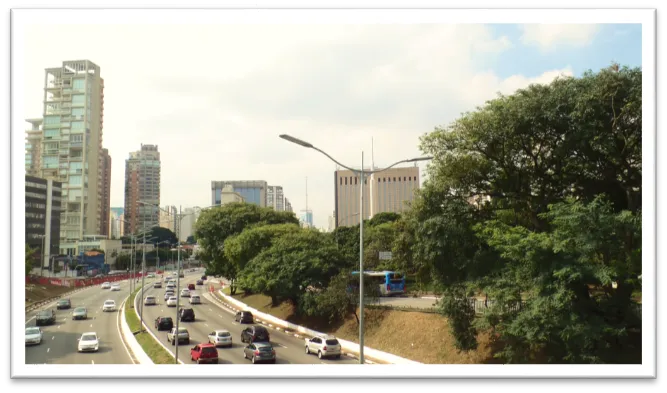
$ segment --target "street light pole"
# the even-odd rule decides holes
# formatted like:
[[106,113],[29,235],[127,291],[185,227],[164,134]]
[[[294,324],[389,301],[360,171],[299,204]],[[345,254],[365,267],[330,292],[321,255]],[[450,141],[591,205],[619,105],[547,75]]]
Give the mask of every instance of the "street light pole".
[[359,335],[360,346],[359,355],[359,360],[360,364],[364,364],[364,334],[363,311],[364,307],[363,296],[363,278],[364,274],[363,267],[363,208],[364,172],[369,176],[387,170],[399,164],[413,162],[431,160],[433,157],[422,157],[398,161],[384,169],[364,171],[363,164],[363,151],[362,154],[362,163],[361,170],[354,169],[339,162],[327,153],[308,142],[299,139],[286,134],[282,134],[278,136],[283,139],[301,146],[315,150],[321,153],[340,166],[349,170],[356,174],[360,175],[360,200],[361,204],[360,209],[360,259],[359,264],[360,270],[359,274],[360,278],[360,312]]
[[146,241],[145,220],[144,223],[143,243],[142,262],[142,273],[141,294],[140,299],[141,303],[140,312],[140,331],[143,331],[143,317],[144,301],[143,296],[144,292],[145,278],[146,261],[145,257]]
[[[180,242],[180,236],[177,239],[177,251],[178,255],[177,268],[176,270],[177,274],[177,290],[175,294],[177,298],[176,313],[176,329],[175,333],[176,337],[175,342],[175,364],[179,364],[178,363],[179,333],[179,325],[180,317],[179,319],[180,297],[180,251],[181,247]],[[182,206],[179,205],[179,230],[181,225],[183,216],[182,215]]]

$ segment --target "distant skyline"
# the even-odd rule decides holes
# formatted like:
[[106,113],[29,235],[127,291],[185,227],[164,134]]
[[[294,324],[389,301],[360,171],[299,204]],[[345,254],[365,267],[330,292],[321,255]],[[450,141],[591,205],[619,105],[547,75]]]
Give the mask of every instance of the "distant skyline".
[[[420,156],[419,137],[496,97],[497,92],[508,94],[533,82],[547,83],[560,74],[579,76],[587,70],[597,71],[615,62],[632,67],[641,66],[641,24],[563,25],[464,24],[456,25],[197,25],[153,25],[148,29],[134,25],[86,25],[85,34],[80,34],[80,25],[34,25],[25,31],[24,88],[24,119],[41,117],[45,68],[56,66],[67,60],[87,59],[100,66],[105,83],[104,144],[112,158],[111,206],[124,206],[124,161],[139,144],[159,144],[162,161],[161,205],[209,206],[211,181],[259,179],[282,186],[297,215],[306,207],[305,177],[308,177],[308,209],[313,211],[314,226],[326,228],[334,207],[334,164],[319,153],[282,141],[277,135],[284,133],[309,141],[347,165],[359,167],[363,148],[366,166],[371,164],[371,138],[374,138],[375,166],[384,166],[401,159]],[[427,177],[426,165],[420,165],[422,181]],[[76,46],[66,38],[77,35]],[[30,128],[27,122],[21,132]]]

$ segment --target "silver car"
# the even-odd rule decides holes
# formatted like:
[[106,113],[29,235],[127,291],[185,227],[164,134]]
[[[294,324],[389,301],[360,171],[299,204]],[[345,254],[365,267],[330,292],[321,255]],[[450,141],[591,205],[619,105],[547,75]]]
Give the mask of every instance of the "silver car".
[[72,318],[73,320],[77,320],[81,319],[86,320],[87,318],[87,309],[84,307],[78,307],[73,310],[72,314]]
[[144,301],[144,305],[156,305],[157,303],[155,296],[149,295],[145,297]]
[[309,339],[305,339],[305,354],[316,353],[321,360],[324,357],[331,357],[340,358],[341,354],[341,346],[335,336],[329,335],[321,335]]
[[169,298],[174,296],[174,292],[172,291],[167,291],[164,296],[164,299],[165,301],[169,299]]
[[232,347],[232,337],[231,333],[227,330],[223,329],[219,329],[212,332],[208,334],[208,342],[215,345],[216,347],[219,346]]
[[39,345],[41,342],[43,334],[40,328],[38,327],[27,327],[25,331],[25,345],[33,345],[31,344]]
[[189,301],[190,304],[201,304],[201,300],[199,295],[191,295]]
[[255,342],[250,344],[244,348],[244,359],[251,359],[252,363],[254,364],[262,362],[275,363],[276,361],[276,356],[275,351],[270,343],[266,342]]

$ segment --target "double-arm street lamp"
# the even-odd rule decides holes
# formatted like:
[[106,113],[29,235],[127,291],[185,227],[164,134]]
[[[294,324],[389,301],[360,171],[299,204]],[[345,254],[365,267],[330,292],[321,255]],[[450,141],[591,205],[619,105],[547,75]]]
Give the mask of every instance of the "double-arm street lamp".
[[283,133],[280,138],[304,147],[312,149],[317,151],[324,155],[338,165],[351,171],[360,177],[360,208],[359,212],[360,224],[360,242],[359,265],[359,306],[360,310],[359,325],[359,363],[364,365],[364,290],[363,241],[364,199],[364,176],[381,172],[403,163],[407,163],[431,160],[433,157],[422,157],[402,160],[394,163],[386,168],[375,170],[364,170],[364,161],[363,150],[361,156],[361,170],[354,169],[339,162],[322,150],[307,142]]

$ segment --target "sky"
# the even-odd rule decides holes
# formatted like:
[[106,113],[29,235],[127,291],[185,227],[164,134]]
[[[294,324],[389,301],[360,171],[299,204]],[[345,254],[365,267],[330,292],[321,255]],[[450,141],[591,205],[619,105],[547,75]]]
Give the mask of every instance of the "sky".
[[[281,185],[298,216],[306,206],[306,178],[308,208],[312,210],[315,226],[326,229],[334,208],[333,162],[319,153],[279,139],[278,135],[287,134],[308,141],[348,166],[359,167],[362,150],[369,165],[372,141],[374,166],[383,167],[399,160],[421,156],[419,138],[502,93],[509,94],[532,83],[548,83],[559,75],[579,76],[587,70],[597,71],[615,62],[632,67],[641,67],[641,25],[625,24],[573,25],[531,24],[273,25],[145,25],[31,25],[24,38],[24,118],[42,117],[44,68],[59,67],[63,61],[87,59],[99,65],[105,82],[103,144],[112,157],[111,207],[124,206],[124,165],[130,151],[139,150],[141,144],[157,144],[161,157],[161,205],[204,206],[211,205],[211,181],[234,180],[265,180],[271,185]],[[426,164],[420,166],[423,181]]]

